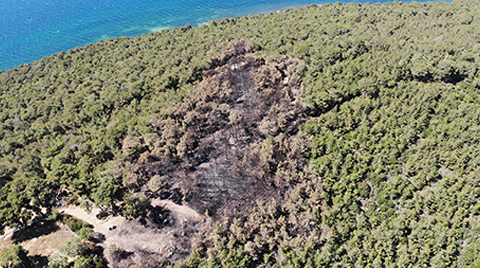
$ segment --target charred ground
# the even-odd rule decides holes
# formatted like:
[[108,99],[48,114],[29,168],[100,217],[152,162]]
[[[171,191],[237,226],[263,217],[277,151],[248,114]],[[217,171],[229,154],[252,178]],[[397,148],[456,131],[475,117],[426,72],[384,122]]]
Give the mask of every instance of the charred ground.
[[[304,63],[297,59],[283,56],[259,57],[252,54],[252,49],[247,41],[218,43],[222,50],[220,54],[210,60],[216,67],[204,73],[202,78],[190,96],[183,100],[182,104],[173,108],[174,112],[162,118],[151,119],[151,125],[161,138],[151,145],[139,144],[145,148],[134,163],[130,175],[131,185],[143,190],[151,197],[167,197],[179,202],[186,202],[200,213],[216,217],[235,211],[240,214],[248,211],[257,200],[268,199],[280,195],[291,181],[295,179],[293,174],[302,168],[302,156],[297,143],[298,126],[305,120],[304,108],[300,102],[301,90],[300,79],[304,70]],[[175,198],[175,193],[181,193],[182,199]]]
[[[147,229],[144,237],[171,230],[176,249],[158,259],[150,252],[131,253],[135,248],[117,252],[116,263],[144,267],[171,264],[182,267],[471,267],[480,263],[479,215],[480,167],[478,153],[480,107],[479,4],[475,1],[361,4],[329,4],[282,10],[268,15],[262,14],[210,22],[197,28],[187,26],[132,38],[118,38],[63,52],[0,74],[0,227],[20,228],[36,217],[44,217],[59,203],[94,204],[102,209],[102,216],[116,213],[132,221],[139,219]],[[175,220],[179,212],[170,200],[199,218],[196,225]],[[70,265],[101,260],[94,256],[70,260]],[[144,266],[136,261],[149,256]]]

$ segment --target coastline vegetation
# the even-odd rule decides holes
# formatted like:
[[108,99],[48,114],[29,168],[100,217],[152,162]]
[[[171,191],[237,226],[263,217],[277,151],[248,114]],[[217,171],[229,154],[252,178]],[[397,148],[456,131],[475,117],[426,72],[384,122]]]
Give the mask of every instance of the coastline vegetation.
[[[283,10],[267,15],[261,14],[210,22],[197,28],[186,26],[131,38],[116,38],[64,52],[0,73],[0,228],[23,226],[36,217],[44,217],[60,204],[91,201],[106,211],[146,222],[152,219],[151,198],[169,199],[189,206],[212,219],[212,226],[203,228],[191,236],[191,248],[181,256],[160,256],[155,265],[189,267],[469,267],[480,265],[480,204],[480,163],[478,153],[480,122],[480,2],[456,0],[451,2],[313,5]],[[14,247],[4,255],[26,254],[22,248]]]

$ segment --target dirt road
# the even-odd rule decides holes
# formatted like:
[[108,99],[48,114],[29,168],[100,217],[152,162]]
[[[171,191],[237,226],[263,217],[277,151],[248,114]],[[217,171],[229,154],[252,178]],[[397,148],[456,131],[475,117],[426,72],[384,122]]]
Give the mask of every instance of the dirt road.
[[[179,226],[191,225],[192,226],[203,221],[204,217],[195,212],[194,210],[186,206],[178,205],[168,200],[153,199],[152,206],[163,206],[170,210],[175,223],[173,226],[165,227],[161,229],[157,228],[148,228],[135,221],[131,221],[119,216],[111,216],[102,221],[95,216],[101,211],[95,207],[90,214],[78,206],[69,206],[60,208],[58,210],[89,223],[94,226],[94,231],[104,235],[105,239],[100,245],[104,248],[104,252],[110,267],[115,261],[110,251],[115,247],[124,251],[130,255],[132,260],[136,258],[145,258],[140,256],[134,256],[142,252],[147,252],[158,257],[168,258],[175,254],[180,248],[178,244],[179,236],[186,235]],[[117,227],[113,230],[109,230],[108,227],[113,225]]]

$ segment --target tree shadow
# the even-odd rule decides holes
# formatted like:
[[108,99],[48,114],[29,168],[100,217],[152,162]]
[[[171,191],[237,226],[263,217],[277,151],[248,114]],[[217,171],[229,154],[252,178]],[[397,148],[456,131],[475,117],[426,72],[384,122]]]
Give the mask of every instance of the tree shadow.
[[101,233],[96,232],[92,232],[94,233],[89,235],[89,240],[94,243],[97,244],[104,242],[106,239],[105,235]]
[[17,231],[13,233],[12,239],[14,242],[18,242],[18,243],[36,238],[43,235],[47,235],[55,232],[59,230],[59,226],[57,225],[55,221],[39,221],[37,222],[31,224],[31,225]]
[[166,208],[163,206],[154,206],[148,216],[149,220],[152,224],[152,226],[154,226],[158,228],[162,228],[166,226],[170,226],[174,224],[174,220],[171,214],[171,211]]
[[33,256],[29,256],[29,258],[32,264],[32,267],[47,267],[48,263],[48,258],[45,256],[39,255],[35,255]]
[[122,249],[116,248],[112,253],[112,258],[113,264],[112,262],[111,267],[119,267],[119,263],[123,261],[121,260],[125,260],[134,255],[134,252],[132,252],[126,251]]

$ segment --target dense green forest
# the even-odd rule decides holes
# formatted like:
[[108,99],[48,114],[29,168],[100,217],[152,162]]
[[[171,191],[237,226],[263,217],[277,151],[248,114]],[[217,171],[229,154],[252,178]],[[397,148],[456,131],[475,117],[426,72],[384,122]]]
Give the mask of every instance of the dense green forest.
[[[131,38],[115,38],[60,53],[0,73],[0,228],[22,226],[35,218],[49,215],[52,209],[66,202],[80,204],[91,201],[106,211],[147,223],[152,215],[151,198],[169,199],[189,206],[212,219],[211,225],[200,228],[191,236],[190,250],[170,258],[159,258],[153,266],[204,267],[471,267],[480,264],[480,159],[478,152],[480,133],[480,5],[477,0],[448,2],[314,5],[283,10],[267,15],[261,14],[210,22],[197,28],[186,26]],[[10,250],[25,255],[20,247]]]

